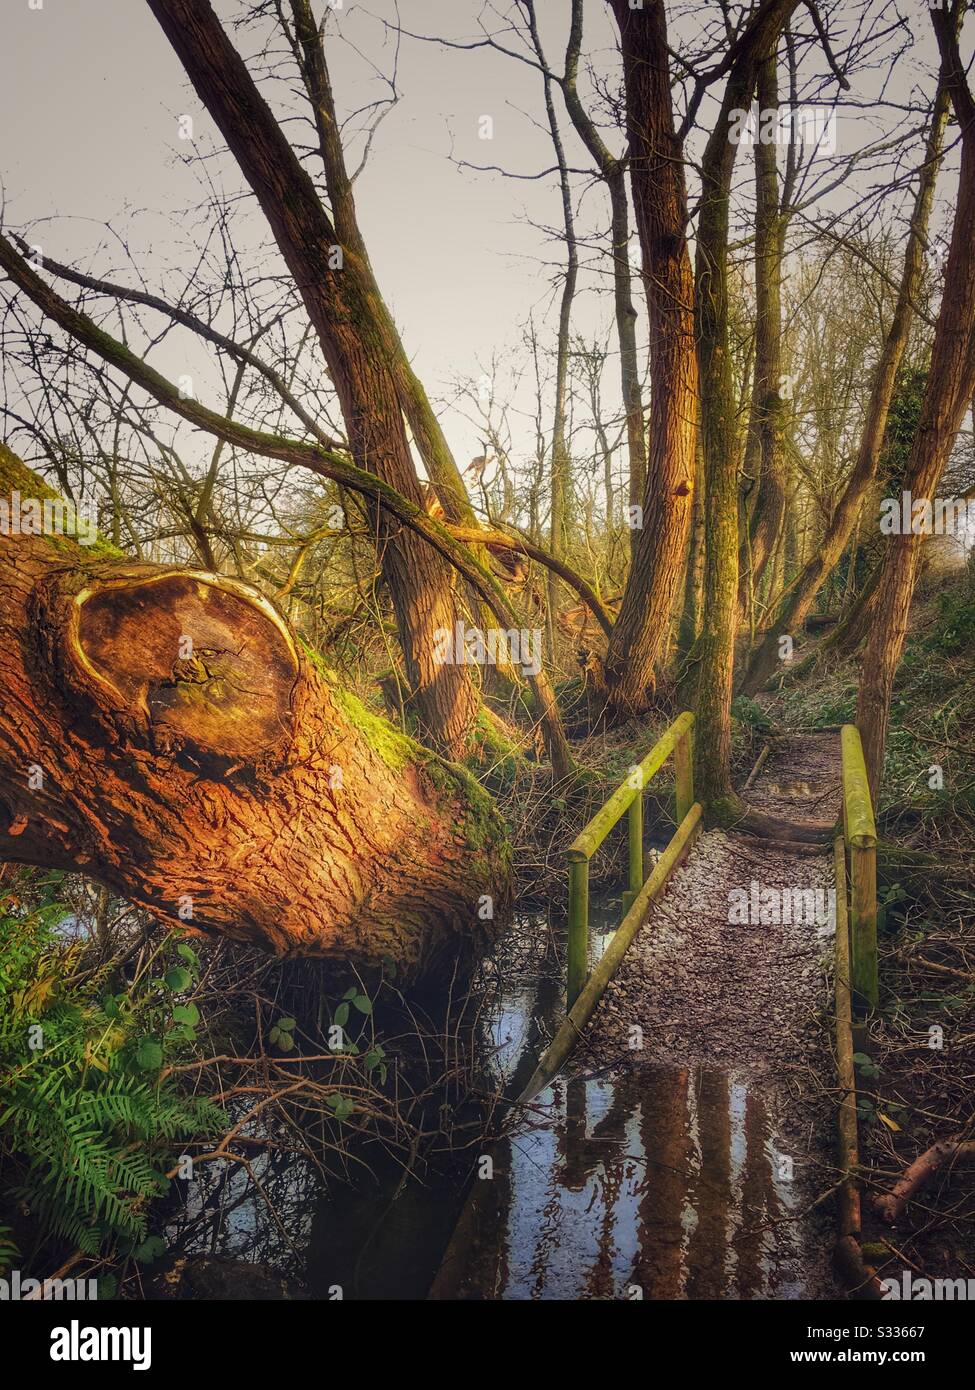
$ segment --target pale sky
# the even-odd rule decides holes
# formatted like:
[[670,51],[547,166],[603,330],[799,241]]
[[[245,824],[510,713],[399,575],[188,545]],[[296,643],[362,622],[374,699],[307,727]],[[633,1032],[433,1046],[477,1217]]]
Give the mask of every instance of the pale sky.
[[[399,56],[400,103],[380,127],[367,168],[356,186],[360,220],[379,280],[430,395],[441,399],[455,374],[475,376],[493,352],[510,359],[530,311],[553,325],[553,270],[561,250],[527,222],[558,227],[560,212],[555,179],[515,180],[458,169],[450,157],[530,175],[553,165],[538,72],[488,49],[461,53],[404,37]],[[6,227],[26,228],[52,257],[132,282],[121,248],[105,239],[104,222],[123,238],[150,287],[165,295],[170,276],[191,263],[200,230],[180,214],[202,198],[197,176],[181,158],[187,147],[176,138],[179,115],[193,115],[196,153],[220,143],[151,12],[141,0],[44,0],[4,1],[0,58],[0,163]],[[369,62],[390,72],[394,45],[380,20],[396,18],[396,0],[346,1],[334,18],[329,58],[340,111],[358,108],[384,90],[370,75]],[[465,38],[476,36],[481,0],[398,0],[402,26],[415,32]],[[905,103],[915,83],[930,94],[933,44],[927,12],[920,0],[900,0],[920,41],[902,62],[888,96]],[[603,0],[588,0],[585,51],[615,91],[620,83],[614,24]],[[880,129],[896,129],[895,111],[841,113],[838,148],[848,151]],[[543,36],[552,66],[561,66],[567,5],[541,0]],[[593,277],[583,276],[575,327],[590,333],[610,320],[611,300],[593,301]],[[583,231],[606,226],[604,193],[579,176],[574,183]],[[478,451],[477,430],[448,409],[444,423],[462,466]],[[587,169],[589,162],[559,101],[558,108],[570,164]],[[670,7],[672,33],[694,33],[701,6]],[[234,165],[223,158],[208,165],[214,178],[232,192],[242,183]],[[879,92],[880,72],[858,79],[854,97],[868,100]],[[829,195],[837,207],[869,188],[871,176]],[[894,5],[876,0],[869,12],[878,28],[895,17]],[[175,375],[179,354],[167,344],[152,360]],[[839,5],[836,31],[852,32],[857,7]],[[478,139],[479,120],[487,114],[494,120],[493,140]],[[226,21],[244,9],[232,0],[221,0],[217,10]],[[519,445],[529,454],[534,442],[527,423]],[[235,41],[247,53],[255,38],[245,31]],[[615,390],[615,365],[607,373],[608,396]],[[619,150],[622,138],[610,131],[606,138]]]

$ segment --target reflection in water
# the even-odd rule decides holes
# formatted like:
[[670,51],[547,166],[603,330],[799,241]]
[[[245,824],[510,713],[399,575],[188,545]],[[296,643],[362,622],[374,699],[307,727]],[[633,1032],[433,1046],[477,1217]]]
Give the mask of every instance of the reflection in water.
[[[188,1253],[206,1252],[265,1262],[306,1280],[312,1297],[326,1298],[337,1284],[348,1298],[423,1298],[439,1268],[431,1296],[443,1298],[559,1299],[790,1298],[810,1293],[809,1253],[797,1248],[796,1227],[784,1219],[795,1203],[789,1184],[776,1178],[771,1121],[762,1096],[743,1081],[718,1071],[660,1067],[635,1070],[622,1077],[560,1078],[534,1102],[513,1137],[488,1146],[495,1166],[492,1181],[474,1181],[472,1201],[463,1201],[471,1154],[452,1170],[405,1182],[398,1163],[355,1169],[355,1183],[325,1191],[319,1174],[300,1156],[257,1152],[252,1162],[260,1190],[238,1166],[203,1165],[166,1230],[170,1244]],[[485,1067],[491,1081],[517,1095],[562,1015],[562,977],[555,957],[507,977],[485,1012]],[[591,907],[594,957],[600,954],[619,918],[619,899],[594,897]],[[514,937],[537,936],[538,921],[525,918],[515,924]]]
[[785,1220],[792,1204],[789,1184],[778,1180],[769,1116],[759,1094],[718,1070],[655,1067],[642,1069],[617,1080],[561,1078],[541,1096],[534,1126],[497,1146],[493,1181],[477,1183],[466,1221],[462,1222],[434,1289],[434,1297],[506,1299],[724,1299],[802,1296],[804,1289],[793,1226]]
[[187,1255],[209,1254],[267,1264],[287,1274],[301,1274],[302,1251],[310,1236],[315,1203],[319,1199],[320,1178],[310,1164],[287,1153],[258,1151],[250,1162],[258,1187],[244,1168],[224,1160],[197,1165],[192,1182],[177,1184],[184,1201],[173,1210],[164,1232],[169,1247]]

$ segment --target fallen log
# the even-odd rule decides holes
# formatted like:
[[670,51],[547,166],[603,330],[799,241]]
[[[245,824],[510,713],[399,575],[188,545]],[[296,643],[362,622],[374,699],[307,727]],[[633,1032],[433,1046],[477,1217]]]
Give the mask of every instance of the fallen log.
[[961,1158],[975,1158],[975,1141],[958,1136],[936,1142],[909,1165],[889,1193],[875,1195],[871,1201],[878,1215],[889,1224],[894,1224],[904,1211],[908,1203],[928,1180],[947,1164]]
[[[172,566],[133,564],[63,536],[16,534],[5,528],[0,549],[0,859],[84,872],[161,920],[258,944],[276,953],[329,957],[369,969],[394,961],[403,980],[450,967],[502,921],[510,899],[509,857],[504,831],[490,799],[464,769],[445,761],[365,709],[301,642],[261,592],[230,577]],[[0,490],[56,496],[0,445]]]

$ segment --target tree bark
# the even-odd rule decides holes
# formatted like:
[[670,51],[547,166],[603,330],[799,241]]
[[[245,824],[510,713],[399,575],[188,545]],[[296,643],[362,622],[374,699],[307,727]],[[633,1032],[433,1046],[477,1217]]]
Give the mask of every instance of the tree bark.
[[[748,543],[740,551],[739,609],[742,620],[748,616],[782,525],[785,506],[785,486],[782,463],[781,332],[781,270],[784,234],[781,224],[776,146],[774,141],[755,141],[756,204],[755,267],[756,314],[755,356],[751,416],[749,426],[758,463],[758,485],[748,527]],[[779,106],[775,47],[763,57],[758,69],[757,93],[760,112],[774,111],[777,117]]]
[[705,528],[707,540],[702,631],[696,654],[700,659],[695,744],[700,777],[699,797],[718,820],[739,816],[741,807],[731,785],[731,710],[738,595],[738,499],[733,382],[729,346],[727,277],[730,187],[737,149],[730,137],[731,112],[749,107],[761,54],[768,51],[795,5],[791,0],[764,0],[742,37],[728,77],[721,109],[704,151],[702,166],[702,196],[698,227],[696,279],[696,307],[705,488]]
[[[578,277],[579,259],[572,200],[571,182],[552,92],[553,80],[548,71],[532,0],[523,0],[532,43],[543,72],[543,86],[546,115],[558,170],[564,234],[566,246],[566,264],[560,303],[557,341],[551,460],[550,553],[555,561],[565,561],[571,512],[572,490],[571,463],[567,434],[568,411],[567,406],[571,322]],[[557,617],[561,602],[558,574],[554,568],[548,568],[547,579],[549,644],[553,657]]]
[[[410,501],[420,502],[421,492],[409,448],[395,375],[376,335],[378,292],[362,245],[346,232],[345,241],[326,214],[313,185],[207,0],[147,0],[203,103],[217,125],[259,203],[300,292],[322,348],[346,423],[351,451],[358,465],[382,478]],[[380,557],[393,602],[407,675],[423,731],[440,748],[455,756],[462,752],[476,715],[478,699],[466,666],[436,664],[436,632],[453,630],[455,611],[449,568],[385,513],[372,509]]]
[[[372,970],[392,958],[404,980],[447,970],[502,921],[510,900],[510,869],[504,831],[489,798],[465,771],[428,751],[361,706],[303,647],[269,601],[248,585],[212,573],[110,559],[62,537],[5,534],[0,546],[0,859],[82,871],[162,920],[255,943],[276,953],[321,956]],[[55,496],[4,447],[0,445],[0,489],[27,497]]]
[[915,201],[897,300],[874,377],[855,465],[820,544],[782,598],[774,617],[750,659],[742,687],[746,692],[756,691],[776,668],[780,636],[798,632],[823,583],[833,571],[849,541],[865,497],[875,478],[899,368],[909,339],[914,304],[920,289],[927,235],[949,103],[947,90],[942,82],[937,93]]
[[924,1185],[950,1162],[975,1157],[975,1141],[965,1139],[960,1133],[950,1138],[934,1143],[909,1165],[895,1183],[890,1192],[873,1194],[872,1201],[874,1209],[885,1223],[894,1225],[903,1214],[906,1207]]
[[[962,145],[958,191],[944,285],[918,430],[912,446],[902,488],[918,500],[933,498],[975,388],[975,106],[959,55],[954,16],[945,11],[930,11],[942,58],[942,79],[947,85],[961,133]],[[880,575],[864,657],[856,712],[875,801],[882,782],[886,738],[893,681],[903,652],[923,534],[892,535]]]
[[685,664],[695,646],[699,634],[702,602],[703,580],[703,564],[706,544],[704,533],[704,496],[702,482],[702,459],[699,439],[696,454],[696,475],[695,492],[678,636],[678,661],[680,672],[679,681],[683,684]]
[[694,343],[693,279],[687,243],[687,203],[680,143],[675,132],[670,86],[665,7],[661,0],[653,0],[641,9],[631,9],[626,0],[613,0],[613,10],[619,27],[625,79],[629,161],[649,318],[651,401],[647,475],[641,527],[632,548],[631,570],[605,662],[609,709],[622,716],[645,710],[655,685],[655,668],[668,643],[675,595],[683,574],[693,505],[698,371]]

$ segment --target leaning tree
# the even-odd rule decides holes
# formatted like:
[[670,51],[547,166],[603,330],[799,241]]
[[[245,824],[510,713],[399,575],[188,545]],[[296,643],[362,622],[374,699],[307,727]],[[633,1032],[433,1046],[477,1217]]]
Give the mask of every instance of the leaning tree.
[[[406,979],[448,968],[502,919],[511,895],[506,836],[490,799],[464,769],[439,757],[365,709],[302,643],[261,591],[232,578],[200,570],[131,562],[100,541],[89,548],[63,535],[39,535],[7,526],[0,550],[0,859],[84,872],[165,921],[256,943],[276,952],[328,957],[368,969],[392,960]],[[0,446],[0,494],[23,503],[58,497],[5,446]]]

